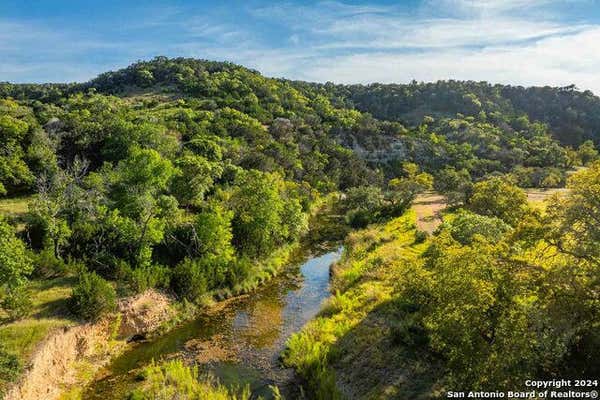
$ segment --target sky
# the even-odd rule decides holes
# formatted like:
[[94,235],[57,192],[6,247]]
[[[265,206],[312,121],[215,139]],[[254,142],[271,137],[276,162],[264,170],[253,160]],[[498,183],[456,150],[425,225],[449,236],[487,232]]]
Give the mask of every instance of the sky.
[[235,1],[152,0],[138,1],[114,0],[95,1],[77,0],[0,0],[0,81],[20,82],[79,82],[88,80],[105,71],[119,69],[139,60],[147,60],[159,55],[174,57],[182,56],[233,62],[255,69],[267,76],[323,82],[350,83],[429,81],[444,79],[472,80],[528,86],[564,86],[575,84],[578,88],[600,94],[600,0],[417,0],[395,1],[269,1],[257,0]]

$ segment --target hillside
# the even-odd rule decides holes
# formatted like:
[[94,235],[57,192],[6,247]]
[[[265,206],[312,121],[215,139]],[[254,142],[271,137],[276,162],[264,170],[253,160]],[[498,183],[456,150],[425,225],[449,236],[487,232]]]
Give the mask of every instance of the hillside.
[[600,141],[599,131],[600,125],[600,99],[590,91],[579,91],[575,86],[561,87],[524,87],[469,81],[440,81],[430,83],[351,85],[311,85],[328,93],[335,101],[371,114],[378,119],[398,121],[410,126],[419,125],[425,115],[437,118],[454,117],[458,114],[474,117],[485,117],[492,121],[510,123],[511,119],[527,116],[530,121],[537,121],[547,125],[552,136],[564,144],[573,146],[580,144],[585,140]]
[[[469,82],[441,82],[429,84],[345,86],[272,79],[236,64],[193,59],[157,57],[79,84],[0,84],[0,233],[0,331],[12,340],[0,344],[1,391],[22,374],[31,352],[50,329],[102,320],[117,313],[118,300],[155,290],[175,301],[176,320],[190,318],[209,304],[251,292],[280,273],[293,260],[301,244],[339,240],[339,233],[366,227],[363,233],[351,235],[333,284],[340,292],[316,324],[327,330],[332,318],[351,321],[334,334],[348,338],[338,349],[349,358],[304,359],[316,345],[337,352],[326,331],[301,343],[292,341],[287,363],[297,368],[314,392],[337,393],[334,380],[350,395],[356,390],[352,369],[359,356],[344,346],[356,339],[363,345],[373,322],[393,337],[382,337],[358,373],[377,362],[374,379],[385,375],[385,363],[398,361],[415,368],[409,375],[424,379],[406,392],[427,395],[429,388],[464,378],[481,387],[505,379],[509,372],[492,368],[493,359],[507,349],[485,345],[510,320],[496,314],[494,303],[526,325],[548,332],[547,319],[528,318],[549,308],[563,319],[565,330],[548,334],[563,350],[529,359],[527,369],[508,363],[522,374],[532,371],[555,374],[586,362],[581,349],[594,348],[597,305],[594,273],[597,247],[596,226],[585,226],[586,216],[596,218],[593,191],[564,201],[555,198],[547,214],[528,208],[522,188],[563,188],[576,168],[570,186],[585,192],[583,181],[595,182],[598,174],[596,139],[598,97],[570,88],[518,88]],[[435,243],[446,243],[456,253],[487,251],[483,266],[494,275],[500,266],[522,263],[549,273],[523,275],[524,282],[514,282],[503,273],[482,282],[499,290],[481,292],[490,303],[486,316],[474,315],[478,323],[494,316],[479,334],[463,324],[464,343],[454,344],[437,317],[449,295],[461,306],[463,292],[442,292],[446,265],[460,261],[452,254],[435,253]],[[470,210],[453,241],[443,242],[453,225],[437,220],[416,230],[409,209],[418,194],[432,189],[439,193],[436,219],[464,208]],[[406,355],[383,354],[390,342],[415,341],[414,333],[428,335],[427,365],[456,366],[454,375],[423,375]],[[423,314],[396,308],[403,289],[395,286],[414,268],[427,277],[428,287],[408,287],[439,301],[425,304]],[[469,374],[451,352],[474,344],[473,361],[487,369],[480,379]],[[538,263],[538,246],[553,246],[548,254],[562,254],[552,262]],[[25,348],[14,334],[25,322],[33,333]],[[562,293],[534,292],[536,284],[552,286],[554,281],[566,287]],[[580,292],[569,286],[566,264],[575,265]],[[503,294],[496,277],[510,281],[515,298]],[[377,381],[372,393],[360,392],[363,396],[385,393],[384,382]],[[60,323],[49,326],[40,308],[47,309]],[[582,306],[591,318],[568,312],[570,306]],[[152,369],[156,375],[183,366],[176,364]],[[556,296],[564,295],[578,300],[563,305]],[[395,316],[394,326],[384,326],[387,314]],[[536,354],[538,347],[524,347],[527,353]],[[381,306],[385,316],[370,313]],[[530,296],[545,296],[540,303]]]
[[[440,82],[428,84],[349,86],[322,85],[265,78],[257,72],[233,64],[189,59],[170,59],[159,57],[149,62],[140,62],[118,71],[105,73],[87,83],[52,85],[24,85],[0,84],[0,98],[6,99],[2,105],[5,154],[0,171],[0,183],[11,193],[32,192],[35,178],[48,171],[54,155],[61,166],[70,165],[76,156],[87,159],[94,170],[105,161],[113,162],[119,159],[108,147],[128,147],[119,136],[149,136],[139,131],[123,134],[127,127],[117,125],[122,121],[174,134],[172,144],[189,142],[199,135],[212,138],[222,146],[237,149],[224,152],[224,158],[241,167],[280,172],[297,181],[306,181],[319,190],[342,189],[369,183],[381,183],[378,168],[389,178],[401,174],[401,162],[415,162],[426,171],[434,174],[447,167],[466,172],[473,180],[495,173],[512,173],[522,187],[556,187],[564,185],[564,169],[589,161],[589,146],[575,152],[588,139],[596,139],[600,100],[589,92],[579,92],[571,88],[522,88],[471,82]],[[85,118],[75,115],[84,111],[94,114]]]

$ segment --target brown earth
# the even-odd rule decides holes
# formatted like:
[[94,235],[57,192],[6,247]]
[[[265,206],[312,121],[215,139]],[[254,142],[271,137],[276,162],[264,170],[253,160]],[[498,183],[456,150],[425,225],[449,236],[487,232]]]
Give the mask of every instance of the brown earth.
[[4,400],[49,400],[56,399],[69,388],[86,383],[77,365],[86,364],[86,376],[93,376],[95,371],[110,361],[111,358],[126,348],[126,340],[115,340],[115,335],[125,339],[135,335],[145,335],[156,330],[165,322],[174,316],[171,306],[171,300],[163,294],[151,290],[142,294],[121,300],[117,317],[113,316],[97,323],[88,323],[54,331],[35,350],[21,379],[7,391]]
[[149,290],[141,294],[134,297],[124,299],[119,302],[119,311],[121,315],[121,322],[119,332],[119,337],[127,339],[135,335],[144,335],[156,331],[164,322],[169,320],[174,316],[170,304],[173,301],[163,294],[153,290]]
[[441,212],[446,208],[446,200],[444,196],[434,192],[427,192],[421,194],[414,200],[412,208],[415,212],[417,218],[416,222],[417,228],[430,234],[433,233],[442,222]]
[[566,188],[546,189],[542,189],[535,188],[531,189],[526,189],[525,191],[527,195],[528,200],[535,203],[537,202],[541,202],[545,200],[555,194],[561,196],[567,193],[570,190]]

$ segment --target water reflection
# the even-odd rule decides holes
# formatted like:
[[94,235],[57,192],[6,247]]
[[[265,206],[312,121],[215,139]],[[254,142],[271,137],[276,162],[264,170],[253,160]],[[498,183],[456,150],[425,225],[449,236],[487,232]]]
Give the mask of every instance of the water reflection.
[[329,266],[339,258],[341,254],[340,250],[311,258],[299,266],[292,266],[279,277],[250,295],[236,299],[217,314],[202,316],[150,342],[141,343],[114,360],[103,373],[103,377],[89,387],[84,399],[122,399],[129,391],[135,380],[136,370],[154,360],[181,358],[197,363],[204,370],[217,375],[224,384],[237,384],[248,383],[258,393],[268,384],[278,384],[285,392],[293,372],[280,368],[278,357],[288,337],[299,329],[317,313],[323,300],[329,296]]

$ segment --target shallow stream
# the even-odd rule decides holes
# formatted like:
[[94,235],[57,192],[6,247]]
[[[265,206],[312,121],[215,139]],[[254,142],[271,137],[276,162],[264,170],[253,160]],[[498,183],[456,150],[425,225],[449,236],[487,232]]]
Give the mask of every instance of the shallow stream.
[[278,386],[287,399],[295,397],[297,388],[293,371],[281,367],[279,356],[285,345],[286,339],[317,314],[323,301],[329,296],[329,267],[341,256],[341,248],[318,256],[305,256],[303,261],[288,266],[279,276],[252,293],[230,300],[225,307],[216,312],[208,313],[153,340],[139,343],[112,361],[86,390],[83,399],[125,399],[134,385],[140,368],[156,360],[179,358],[198,365],[201,371],[215,374],[224,385],[250,385],[254,398],[260,395],[268,397],[270,384]]

